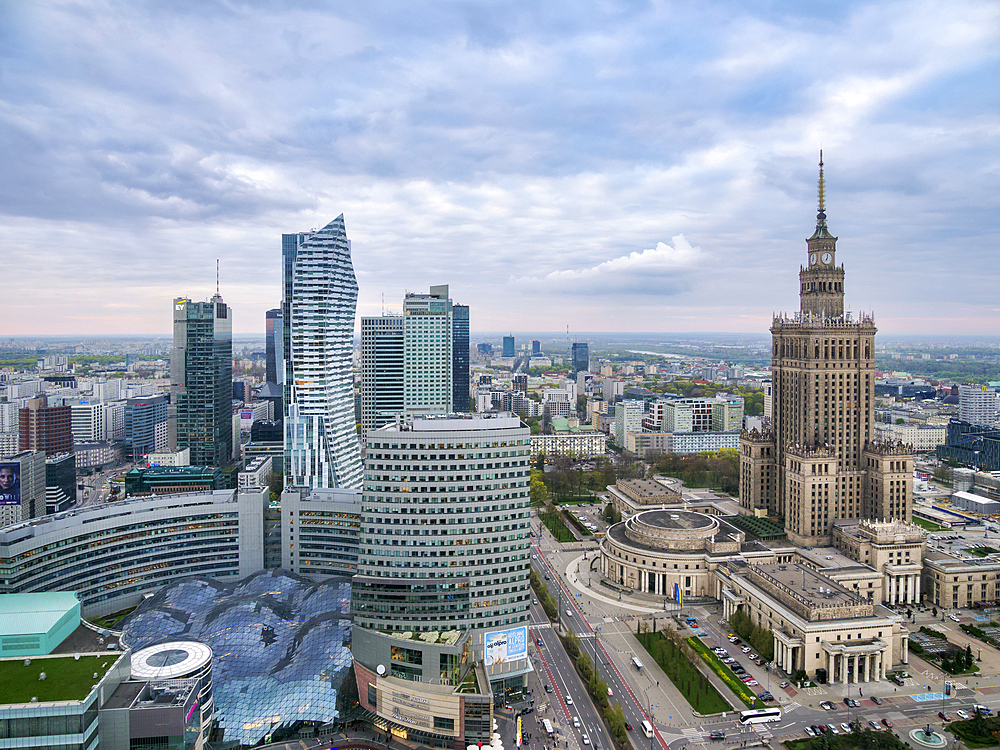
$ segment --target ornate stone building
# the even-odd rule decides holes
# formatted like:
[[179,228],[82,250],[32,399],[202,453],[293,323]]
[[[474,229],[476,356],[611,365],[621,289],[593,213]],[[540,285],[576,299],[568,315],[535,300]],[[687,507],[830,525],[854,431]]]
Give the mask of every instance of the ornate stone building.
[[789,540],[802,545],[829,544],[833,520],[841,518],[911,519],[913,456],[909,446],[874,443],[875,323],[870,313],[855,317],[844,309],[844,266],[836,264],[837,238],[829,231],[825,209],[822,152],[820,156],[819,209],[815,231],[807,240],[807,265],[800,267],[800,310],[792,316],[777,315],[772,324],[773,429],[741,434],[741,505],[784,518]]

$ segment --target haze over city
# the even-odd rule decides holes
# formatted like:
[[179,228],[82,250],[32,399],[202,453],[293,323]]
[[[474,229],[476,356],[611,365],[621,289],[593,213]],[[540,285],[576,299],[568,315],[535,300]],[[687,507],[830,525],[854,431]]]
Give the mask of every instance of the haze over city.
[[7,175],[0,188],[0,238],[8,271],[0,304],[3,335],[168,333],[172,297],[208,298],[215,290],[215,261],[220,260],[222,294],[234,310],[234,333],[260,333],[265,311],[280,304],[280,234],[320,227],[343,212],[360,288],[358,316],[398,308],[404,292],[444,283],[471,308],[473,330],[680,331],[766,332],[773,312],[797,309],[797,271],[815,221],[818,150],[825,152],[829,224],[848,274],[847,307],[873,311],[884,334],[979,334],[995,331],[998,164],[997,68],[999,6],[976,1],[944,3],[486,3],[9,3],[0,5],[0,135]]

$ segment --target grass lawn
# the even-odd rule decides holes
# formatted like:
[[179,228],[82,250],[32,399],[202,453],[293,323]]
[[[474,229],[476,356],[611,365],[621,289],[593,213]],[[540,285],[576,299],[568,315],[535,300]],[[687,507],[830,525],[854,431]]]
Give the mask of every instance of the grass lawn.
[[93,624],[101,628],[111,628],[130,614],[137,608],[130,607],[111,614],[100,617],[89,619]]
[[545,513],[539,512],[539,518],[550,531],[558,542],[569,542],[576,541],[576,538],[566,525],[558,512],[553,512]]
[[[99,680],[120,656],[120,652],[97,656],[83,656],[77,661],[73,656],[43,657],[31,658],[29,666],[25,666],[22,658],[0,661],[0,704],[29,703],[32,697],[37,697],[40,702],[52,701],[83,700],[97,681],[92,677],[96,671]],[[46,680],[39,680],[39,674],[46,672]]]
[[702,658],[727,685],[734,694],[749,708],[753,708],[756,694],[736,676],[728,666],[698,638],[690,636],[687,640]]
[[682,694],[696,712],[702,715],[709,715],[731,710],[730,705],[682,651],[677,644],[659,632],[638,634],[638,639],[652,659],[661,667],[668,678]]
[[986,546],[981,546],[979,547],[967,548],[966,551],[979,557],[986,557],[987,555],[1000,553],[1000,550]]
[[944,527],[931,521],[920,518],[914,515],[912,519],[914,523],[928,531],[935,532],[944,530]]
[[859,733],[849,733],[837,735],[827,734],[820,737],[790,740],[782,743],[788,750],[822,750],[827,747],[831,750],[855,750],[859,747],[873,748],[879,750],[909,750],[908,746],[891,732],[875,731],[866,729]]
[[975,716],[973,719],[956,721],[947,726],[947,730],[957,736],[970,748],[976,748],[997,747],[997,740],[994,734],[1000,730],[1000,717],[981,717],[985,735],[975,734]]

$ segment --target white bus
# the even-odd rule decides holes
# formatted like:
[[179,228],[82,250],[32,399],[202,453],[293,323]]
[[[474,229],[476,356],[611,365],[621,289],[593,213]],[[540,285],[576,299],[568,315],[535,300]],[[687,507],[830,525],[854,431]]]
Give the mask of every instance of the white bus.
[[780,708],[770,708],[742,711],[739,720],[741,724],[752,724],[770,722],[780,722],[782,718],[782,713]]
[[632,660],[633,665],[635,666],[637,670],[641,670],[643,666],[641,662],[637,657],[633,657]]
[[543,719],[543,726],[548,735],[552,736],[554,732],[553,727],[549,719]]
[[653,728],[650,722],[644,719],[641,724],[643,732],[647,738],[653,738]]

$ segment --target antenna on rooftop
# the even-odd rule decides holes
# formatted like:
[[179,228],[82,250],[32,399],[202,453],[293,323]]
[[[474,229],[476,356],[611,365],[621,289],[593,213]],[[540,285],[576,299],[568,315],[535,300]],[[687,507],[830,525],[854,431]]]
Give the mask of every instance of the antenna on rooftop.
[[217,285],[216,296],[221,296],[220,291],[220,281],[219,264],[219,260],[217,257]]

